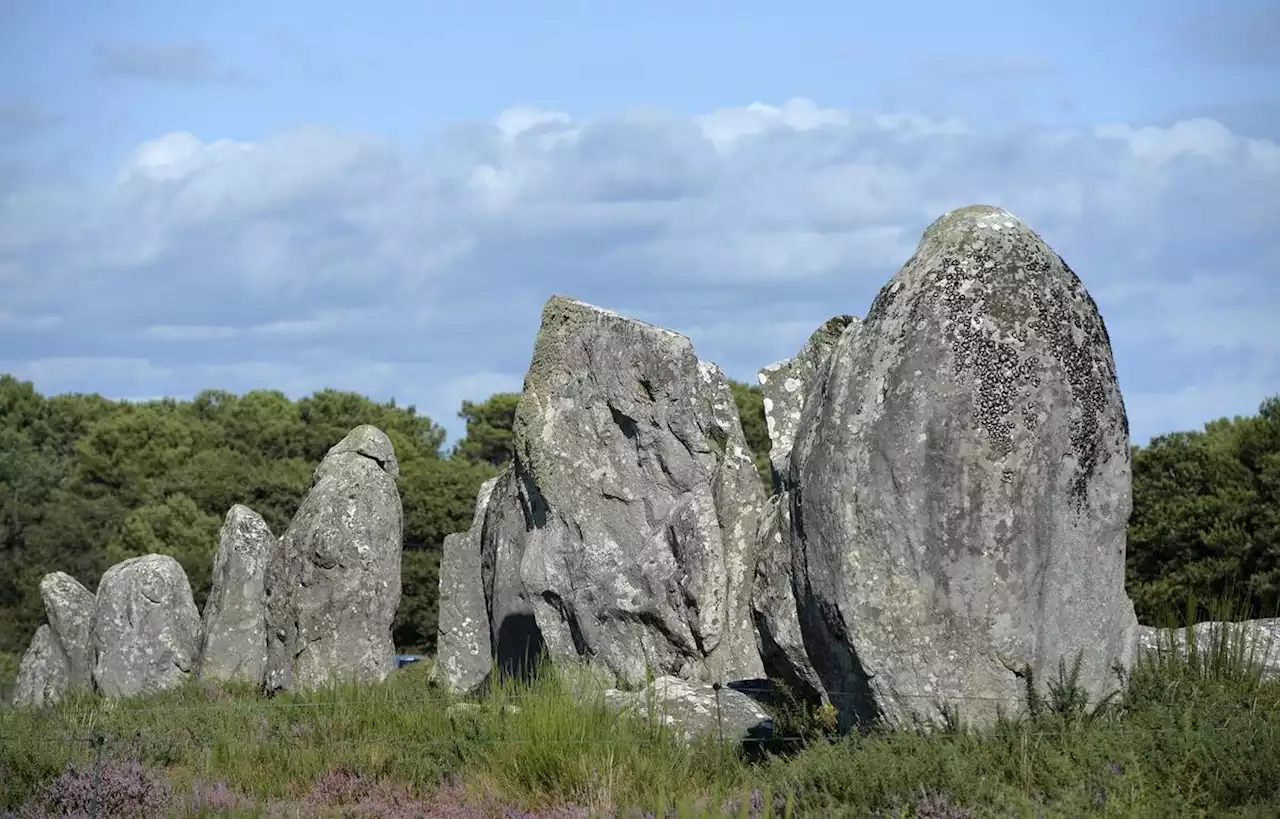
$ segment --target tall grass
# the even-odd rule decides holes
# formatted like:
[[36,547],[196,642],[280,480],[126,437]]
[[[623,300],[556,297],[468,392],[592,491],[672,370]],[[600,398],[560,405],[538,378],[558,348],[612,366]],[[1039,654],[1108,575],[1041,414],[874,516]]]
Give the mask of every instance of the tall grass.
[[114,705],[83,696],[42,711],[0,713],[0,810],[27,806],[30,815],[98,788],[100,804],[124,802],[103,789],[149,793],[137,778],[145,775],[162,784],[168,812],[178,815],[385,815],[457,817],[519,815],[574,816],[972,816],[1280,816],[1280,683],[1261,674],[1262,655],[1237,626],[1217,629],[1201,644],[1165,636],[1158,650],[1119,676],[1120,694],[1106,702],[1090,703],[1075,683],[1076,665],[1065,661],[1045,696],[1028,686],[1027,714],[978,731],[956,724],[933,730],[874,730],[861,736],[833,737],[821,713],[788,712],[785,730],[800,738],[788,753],[748,754],[713,742],[683,744],[660,719],[619,716],[596,694],[551,673],[529,682],[498,681],[481,697],[464,704],[429,684],[425,662],[402,670],[381,686],[336,688],[263,700],[250,690],[199,684]]

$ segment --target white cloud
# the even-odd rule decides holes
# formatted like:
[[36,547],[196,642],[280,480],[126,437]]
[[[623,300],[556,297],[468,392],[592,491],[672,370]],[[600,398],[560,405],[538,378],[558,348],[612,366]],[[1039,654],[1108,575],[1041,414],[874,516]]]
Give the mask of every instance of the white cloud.
[[1280,355],[1271,317],[1279,311],[1280,145],[1239,136],[1218,122],[1199,118],[1162,127],[1119,125],[996,132],[910,113],[871,113],[826,108],[801,98],[776,105],[757,103],[686,118],[645,110],[584,121],[524,105],[502,113],[492,122],[446,128],[420,153],[375,136],[310,127],[245,141],[175,130],[135,147],[109,184],[74,186],[27,171],[0,182],[0,276],[6,287],[0,334],[6,369],[33,379],[41,390],[93,389],[116,395],[189,394],[203,387],[271,387],[297,392],[331,385],[415,403],[455,430],[457,403],[519,386],[543,300],[558,291],[688,332],[701,351],[740,379],[795,350],[813,327],[834,313],[863,314],[881,284],[908,258],[926,224],[950,208],[976,202],[1004,205],[1031,224],[1067,259],[1096,297],[1110,328],[1138,439],[1172,427],[1199,427],[1203,411],[1252,413],[1268,390],[1280,391]]

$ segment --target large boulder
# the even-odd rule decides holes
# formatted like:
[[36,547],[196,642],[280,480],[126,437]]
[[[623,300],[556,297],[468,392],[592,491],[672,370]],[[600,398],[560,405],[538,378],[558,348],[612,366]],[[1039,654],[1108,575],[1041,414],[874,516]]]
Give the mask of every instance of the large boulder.
[[769,499],[759,527],[759,555],[752,597],[752,612],[765,669],[769,677],[784,682],[804,700],[825,701],[825,693],[804,646],[794,588],[794,567],[791,532],[791,495],[790,466],[792,446],[810,386],[821,374],[838,339],[845,332],[857,332],[859,323],[855,317],[844,315],[831,318],[815,331],[797,356],[763,368],[758,375],[771,443],[770,457],[775,494]]
[[213,567],[211,590],[204,609],[199,671],[201,679],[244,682],[260,685],[264,682],[267,649],[265,576],[267,564],[278,541],[262,517],[248,507],[237,504],[228,511],[219,535],[219,543]]
[[71,670],[70,663],[50,625],[42,624],[37,630],[27,650],[21,659],[12,700],[14,706],[39,708],[57,703],[66,694],[70,684]]
[[1042,686],[1079,657],[1081,685],[1096,698],[1114,686],[1113,666],[1132,663],[1137,622],[1124,586],[1126,524],[1132,507],[1128,427],[1106,330],[1091,297],[1065,262],[1022,222],[1001,209],[977,205],[947,213],[927,229],[913,257],[879,293],[860,331],[842,334],[823,374],[810,389],[792,452],[792,522],[805,644],[844,725],[875,719],[937,718],[944,704],[976,724],[1023,707],[1026,671]]
[[492,666],[491,637],[482,577],[480,537],[490,498],[499,479],[493,478],[483,483],[478,493],[472,525],[467,532],[447,535],[444,539],[439,572],[439,608],[436,662],[432,670],[433,678],[450,691],[457,693],[471,693],[478,689],[487,678]]
[[482,534],[482,562],[496,658],[505,670],[523,667],[542,649],[553,662],[587,660],[608,684],[630,691],[663,674],[701,682],[760,677],[763,671],[751,623],[749,599],[755,564],[757,524],[765,497],[743,434],[728,381],[716,366],[699,360],[686,337],[567,298],[553,297],[547,304],[515,418],[515,463],[495,487]]
[[109,568],[100,579],[92,623],[92,631],[95,660],[93,675],[98,690],[107,698],[125,698],[172,688],[182,683],[196,667],[200,638],[200,618],[186,574],[175,559],[165,555],[151,554],[126,560]]
[[267,691],[315,689],[332,683],[382,681],[396,667],[391,628],[400,599],[403,514],[396,482],[399,472],[393,446],[385,434],[374,426],[364,425],[355,428],[329,451],[314,473],[313,486],[269,560],[266,577],[268,655],[264,684]]

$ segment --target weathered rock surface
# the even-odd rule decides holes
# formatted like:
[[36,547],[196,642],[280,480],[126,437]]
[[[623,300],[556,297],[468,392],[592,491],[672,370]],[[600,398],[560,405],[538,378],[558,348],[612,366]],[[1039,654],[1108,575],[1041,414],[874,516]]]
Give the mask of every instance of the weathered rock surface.
[[96,657],[93,674],[97,689],[108,698],[124,698],[167,689],[182,683],[194,669],[197,660],[200,636],[200,618],[187,577],[180,564],[170,556],[152,554],[126,560],[109,568],[100,580],[92,624],[93,644]]
[[[1229,657],[1237,657],[1258,665],[1265,679],[1280,679],[1280,618],[1267,618],[1238,622],[1226,622],[1210,621],[1198,623],[1190,628],[1196,649],[1203,657],[1207,651],[1211,657],[1214,651],[1226,651]],[[1188,628],[1164,629],[1139,625],[1137,632],[1138,645],[1144,653],[1154,654],[1174,648],[1182,656],[1188,649]]]
[[764,741],[773,735],[773,719],[759,704],[745,693],[725,687],[717,693],[711,684],[690,682],[676,677],[664,676],[656,679],[642,691],[628,692],[611,689],[604,692],[605,703],[620,712],[646,720],[654,720],[669,727],[680,741],[689,742],[702,739],[710,739],[738,743]]
[[92,672],[94,657],[92,641],[92,622],[96,596],[66,572],[53,572],[42,578],[40,592],[50,627],[68,661],[68,691],[90,691],[93,685]]
[[992,718],[998,705],[1012,712],[1023,706],[1021,670],[1028,665],[1039,681],[1056,679],[1060,660],[1082,659],[1080,683],[1095,696],[1114,686],[1112,664],[1131,664],[1137,620],[1124,588],[1125,532],[1131,506],[1128,428],[1107,333],[1094,303],[1074,273],[1035,233],[1006,211],[977,205],[948,213],[928,228],[914,256],[879,293],[859,332],[842,334],[805,407],[793,447],[792,475],[800,490],[792,505],[802,629],[811,659],[845,725],[882,716],[891,722],[939,716],[935,704],[948,703],[976,724]]
[[71,675],[70,663],[50,625],[42,624],[37,630],[21,661],[12,700],[16,707],[41,707],[54,704],[65,695],[69,687]]
[[783,489],[790,467],[790,456],[796,432],[799,426],[808,390],[829,358],[837,341],[849,326],[860,324],[854,316],[842,315],[831,318],[814,332],[796,356],[763,368],[757,377],[762,393],[767,426],[771,442],[770,457],[775,491]]
[[199,675],[203,679],[246,682],[261,685],[264,680],[267,650],[265,577],[267,564],[278,542],[261,516],[248,507],[237,504],[228,511],[221,529],[212,575],[211,591],[204,609]]
[[769,498],[759,529],[760,557],[757,565],[752,597],[752,614],[765,673],[769,678],[783,681],[802,699],[810,701],[826,701],[825,689],[808,656],[793,584],[795,577],[793,566],[790,503],[790,494],[785,491]]
[[858,332],[859,322],[853,316],[838,316],[830,319],[814,332],[797,356],[764,368],[758,375],[771,442],[770,460],[775,494],[769,500],[759,528],[759,556],[752,597],[752,610],[764,666],[771,678],[784,680],[798,695],[808,700],[825,700],[825,692],[807,654],[800,625],[795,593],[791,529],[792,482],[790,476],[791,449],[810,387],[821,374],[837,341],[844,332]]
[[436,663],[432,671],[433,678],[454,693],[471,693],[478,689],[487,678],[492,667],[491,638],[482,574],[480,538],[490,499],[499,478],[494,478],[483,483],[479,491],[472,525],[467,532],[449,535],[444,539],[439,573],[439,610]]
[[329,451],[315,471],[313,485],[268,563],[266,581],[268,653],[264,685],[267,691],[312,689],[343,681],[381,681],[396,668],[391,629],[400,598],[403,513],[396,483],[398,465],[390,439],[375,427],[364,425],[357,427]]
[[482,562],[495,654],[504,670],[527,663],[530,654],[544,647],[552,662],[587,660],[618,688],[637,689],[645,684],[647,672],[693,680],[759,678],[763,671],[752,631],[749,599],[755,564],[756,534],[764,494],[747,448],[728,382],[716,366],[698,360],[687,337],[566,298],[554,296],[546,305],[515,423],[516,457],[512,468],[496,484],[482,533]]

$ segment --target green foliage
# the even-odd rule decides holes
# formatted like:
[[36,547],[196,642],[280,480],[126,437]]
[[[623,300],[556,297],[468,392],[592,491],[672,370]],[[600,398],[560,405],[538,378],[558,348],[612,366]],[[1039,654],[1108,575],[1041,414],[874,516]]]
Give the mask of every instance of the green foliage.
[[[1202,432],[1182,432],[1159,436],[1145,448],[1134,448],[1133,510],[1128,535],[1128,587],[1142,621],[1154,622],[1165,609],[1183,610],[1190,599],[1220,599],[1244,588],[1249,617],[1271,616],[1280,610],[1280,396],[1264,400],[1258,416],[1208,422]],[[1209,615],[1202,609],[1200,619]]]
[[311,484],[313,471],[326,452],[356,425],[369,422],[388,432],[402,467],[400,487],[406,510],[404,597],[396,634],[406,648],[427,650],[434,644],[439,546],[445,534],[468,527],[479,484],[495,470],[459,459],[440,459],[445,430],[411,408],[374,402],[357,394],[325,390],[295,402],[278,392],[261,390],[241,395],[207,390],[188,402],[168,400],[136,404],[109,401],[95,395],[40,396],[28,383],[0,375],[0,652],[20,654],[44,616],[38,585],[47,571],[66,570],[92,590],[107,567],[127,557],[153,552],[174,556],[188,573],[198,605],[207,597],[219,526],[231,505],[242,502],[261,514],[277,535],[282,535]]
[[520,397],[520,393],[497,393],[482,403],[463,401],[458,417],[466,420],[466,437],[455,446],[454,455],[469,461],[500,467],[510,462],[514,456],[514,438],[513,431],[515,415]]
[[119,531],[105,546],[104,561],[110,565],[132,557],[155,553],[171,556],[181,564],[190,582],[197,607],[202,608],[210,590],[211,573],[223,517],[202,510],[190,497],[177,492],[166,497],[163,501],[136,508],[126,516]]
[[769,453],[771,446],[761,388],[730,379],[730,385],[737,408],[747,443],[767,491],[772,492],[771,466],[769,459]]
[[436,642],[438,572],[443,540],[448,534],[467,530],[471,524],[479,487],[487,479],[499,473],[498,469],[486,463],[474,463],[455,456],[448,459],[421,458],[402,465],[399,487],[405,516],[405,548],[402,570],[402,599],[395,623],[393,634],[397,645],[406,650],[429,652],[434,650]]

